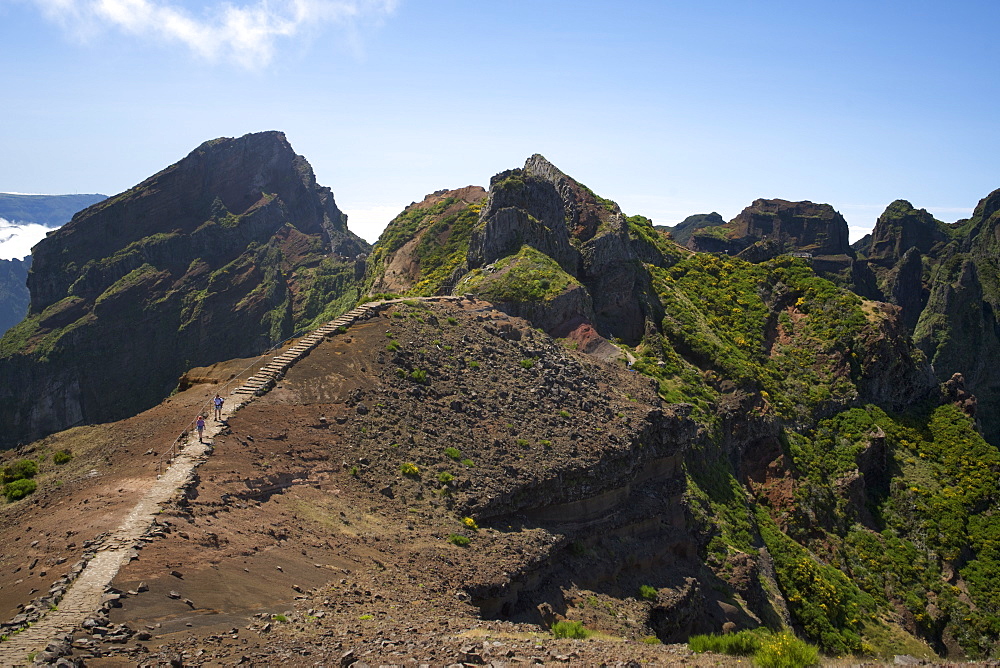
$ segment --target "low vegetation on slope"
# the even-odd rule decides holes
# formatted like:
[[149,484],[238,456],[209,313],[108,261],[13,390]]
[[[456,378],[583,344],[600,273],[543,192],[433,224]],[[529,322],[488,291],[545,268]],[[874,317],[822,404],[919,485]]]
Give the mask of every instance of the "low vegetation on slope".
[[458,293],[474,293],[487,300],[497,303],[524,302],[545,302],[550,301],[569,289],[581,287],[580,282],[565,272],[554,260],[525,244],[516,254],[508,256],[483,269],[477,269],[465,276],[456,287]]
[[[955,438],[976,455],[987,490],[997,451],[976,433],[967,397],[961,409],[946,402],[922,354],[907,337],[911,324],[894,307],[865,298],[843,286],[886,289],[885,276],[867,278],[865,265],[844,264],[853,275],[836,283],[821,276],[814,261],[789,256],[759,229],[761,252],[751,262],[721,254],[687,252],[674,245],[642,216],[625,217],[615,203],[596,195],[537,155],[522,168],[497,174],[468,249],[469,272],[457,288],[500,303],[552,332],[556,319],[583,318],[609,339],[618,336],[633,345],[634,369],[656,379],[662,399],[688,405],[709,438],[687,455],[686,497],[689,529],[696,535],[705,566],[701,581],[713,581],[758,624],[777,628],[788,617],[797,631],[829,654],[916,651],[900,634],[921,638],[942,655],[990,656],[997,614],[987,582],[994,569],[990,494],[982,492],[966,463],[936,455]],[[849,260],[843,221],[828,205],[760,200],[750,209],[817,212],[823,215],[788,218],[785,242],[827,240]],[[974,270],[954,262],[953,290],[975,292]],[[390,236],[397,249],[408,243],[408,230],[421,225],[414,210]],[[937,223],[930,228],[927,252],[942,248],[952,232]],[[885,233],[879,249],[899,247]],[[953,298],[943,293],[930,299],[950,304]],[[953,327],[953,317],[941,315],[942,327]],[[773,562],[774,582],[761,574]],[[578,296],[557,303],[554,298],[570,292]],[[993,209],[983,204],[977,222]]]
[[375,293],[388,292],[409,296],[426,296],[451,292],[465,262],[471,231],[477,220],[485,199],[485,190],[472,186],[458,190],[431,194],[424,201],[411,205],[390,222],[376,244],[367,265],[366,290]]
[[[886,354],[885,343],[892,337],[891,315],[814,274],[804,261],[783,257],[758,264],[698,253],[667,269],[651,268],[666,312],[661,336],[639,346],[637,368],[659,379],[662,396],[678,401],[694,399],[701,420],[715,432],[719,449],[736,448],[734,457],[709,466],[690,459],[692,498],[701,500],[709,566],[730,581],[734,557],[767,546],[788,611],[803,634],[830,654],[885,652],[867,639],[885,619],[894,619],[943,654],[992,656],[999,620],[992,580],[998,573],[994,522],[1000,453],[980,437],[968,415],[952,404],[916,403],[932,389],[919,366],[920,354],[903,348],[896,359]],[[735,441],[725,433],[736,409],[758,414],[758,435],[752,440]],[[892,395],[868,381],[891,376],[895,379],[896,410],[908,406],[903,413],[892,413]]]

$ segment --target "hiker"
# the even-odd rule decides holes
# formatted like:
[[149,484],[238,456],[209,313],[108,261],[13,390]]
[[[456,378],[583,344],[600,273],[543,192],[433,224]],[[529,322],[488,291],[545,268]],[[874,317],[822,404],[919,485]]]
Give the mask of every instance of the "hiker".
[[199,438],[199,443],[203,443],[203,432],[205,427],[205,423],[204,416],[198,415],[196,422],[196,426]]
[[215,421],[221,421],[221,412],[224,400],[219,394],[216,394],[214,400],[213,400],[215,412]]

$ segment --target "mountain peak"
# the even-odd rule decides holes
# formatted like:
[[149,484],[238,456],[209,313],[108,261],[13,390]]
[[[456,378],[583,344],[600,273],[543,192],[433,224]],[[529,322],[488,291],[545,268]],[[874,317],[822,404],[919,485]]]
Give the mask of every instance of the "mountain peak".
[[[184,158],[123,193],[89,207],[36,245],[27,281],[31,300],[28,314],[0,360],[0,401],[7,402],[12,421],[21,428],[0,437],[0,441],[38,436],[78,422],[114,419],[157,403],[175,386],[177,377],[191,364],[208,364],[228,357],[255,355],[310,322],[330,316],[357,293],[345,294],[360,272],[356,258],[371,247],[350,232],[329,188],[317,185],[309,162],[295,153],[282,132],[266,132],[204,142]],[[143,377],[141,386],[116,381],[131,374]],[[51,399],[43,404],[29,398],[43,395]]]

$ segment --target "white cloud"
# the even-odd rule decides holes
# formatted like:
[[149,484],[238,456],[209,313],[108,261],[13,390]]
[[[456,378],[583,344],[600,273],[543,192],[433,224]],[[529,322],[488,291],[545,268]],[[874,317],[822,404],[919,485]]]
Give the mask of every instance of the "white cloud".
[[866,235],[871,233],[873,229],[873,225],[865,226],[860,226],[848,225],[849,235],[849,242],[853,244]]
[[267,64],[273,57],[278,42],[297,37],[324,24],[340,24],[349,28],[364,20],[378,21],[394,12],[399,0],[260,0],[255,3],[236,4],[227,2],[207,4],[203,15],[195,15],[178,4],[177,0],[33,0],[48,18],[60,24],[76,37],[87,38],[109,28],[142,38],[152,38],[168,43],[179,43],[200,57],[213,61],[222,59],[233,61],[249,69]]
[[401,213],[408,203],[386,205],[366,203],[342,209],[348,216],[348,229],[370,243],[374,243],[391,220],[396,216]]
[[53,229],[37,223],[24,223],[12,222],[0,217],[0,259],[22,259],[31,254],[31,248],[43,238]]

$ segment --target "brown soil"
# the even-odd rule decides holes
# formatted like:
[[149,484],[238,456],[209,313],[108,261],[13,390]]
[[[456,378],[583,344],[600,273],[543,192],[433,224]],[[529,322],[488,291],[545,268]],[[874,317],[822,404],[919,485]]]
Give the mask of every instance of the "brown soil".
[[[690,563],[693,549],[678,537],[661,554],[645,553],[631,541],[665,531],[683,519],[658,518],[635,503],[635,517],[613,536],[603,535],[605,518],[622,513],[608,496],[627,497],[636,472],[609,468],[606,476],[624,475],[622,491],[581,502],[595,469],[634,461],[652,471],[675,466],[662,457],[643,465],[634,449],[658,401],[648,379],[566,350],[522,322],[480,304],[400,306],[318,346],[268,393],[232,416],[184,499],[161,514],[158,536],[120,570],[113,586],[123,594],[107,625],[125,624],[133,633],[109,642],[106,628],[75,634],[87,665],[222,665],[392,663],[560,662],[593,663],[624,661],[718,664],[718,658],[693,657],[683,646],[648,644],[655,632],[648,620],[652,604],[634,597],[653,564]],[[37,494],[2,509],[0,540],[15,547],[0,560],[0,600],[7,618],[81,556],[86,542],[115,526],[153,478],[163,451],[206,404],[219,386],[203,381],[133,419],[66,431],[21,451],[24,456],[71,447],[76,457],[61,469],[48,465]],[[599,634],[586,641],[553,639],[543,623],[563,618],[579,620]],[[245,360],[189,372],[188,380],[227,380]],[[516,591],[532,587],[553,604],[539,612]],[[600,554],[611,540],[632,556],[603,564]],[[455,460],[444,450],[450,446],[460,451]],[[641,491],[647,501],[660,492]]]

